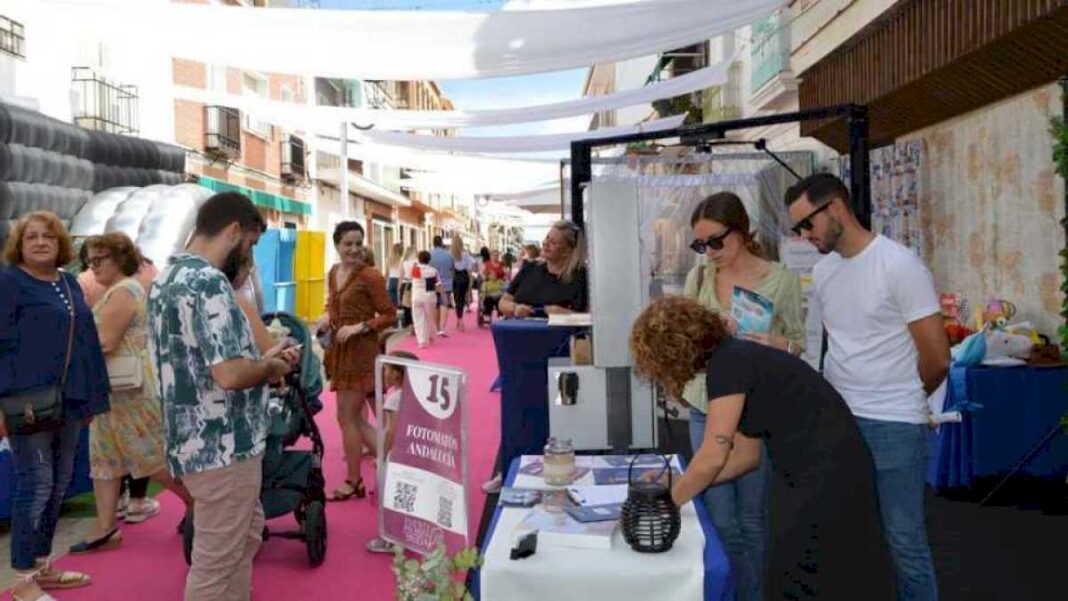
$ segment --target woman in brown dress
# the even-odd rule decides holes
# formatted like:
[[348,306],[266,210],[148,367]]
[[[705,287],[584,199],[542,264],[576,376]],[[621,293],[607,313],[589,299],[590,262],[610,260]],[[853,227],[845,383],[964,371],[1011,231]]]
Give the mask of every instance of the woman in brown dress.
[[374,363],[379,352],[378,333],[394,324],[397,313],[389,298],[384,277],[375,267],[372,252],[362,245],[362,232],[356,222],[342,222],[335,230],[333,238],[340,260],[329,272],[327,313],[320,321],[320,331],[329,330],[331,341],[326,351],[324,364],[331,389],[337,393],[337,418],[342,432],[347,468],[346,482],[332,493],[331,500],[345,500],[353,497],[362,498],[367,494],[360,474],[364,443],[375,449],[375,432],[364,417],[364,404],[375,386]]

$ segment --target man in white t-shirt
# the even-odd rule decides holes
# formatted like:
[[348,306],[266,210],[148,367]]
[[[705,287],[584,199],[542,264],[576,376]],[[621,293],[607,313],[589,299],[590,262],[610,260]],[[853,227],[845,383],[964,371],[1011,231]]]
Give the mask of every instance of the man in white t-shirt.
[[924,601],[937,599],[937,586],[925,523],[924,492],[928,420],[926,398],[945,378],[949,364],[949,345],[943,326],[932,276],[917,255],[903,245],[864,229],[849,207],[849,192],[837,176],[817,173],[790,189],[786,199],[793,229],[818,247],[826,257],[815,266],[811,302],[818,307],[827,336],[828,346],[823,373],[848,404],[871,451],[875,466],[881,518],[897,572],[899,599]]

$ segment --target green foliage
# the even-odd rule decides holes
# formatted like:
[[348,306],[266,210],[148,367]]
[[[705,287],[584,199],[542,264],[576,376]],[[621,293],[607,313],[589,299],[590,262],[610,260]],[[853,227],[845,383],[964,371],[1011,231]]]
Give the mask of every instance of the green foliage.
[[683,114],[687,115],[683,125],[697,124],[702,122],[703,116],[702,108],[694,103],[691,93],[671,98],[653,101],[652,106],[660,118],[668,117]]
[[416,559],[408,559],[401,548],[397,548],[393,563],[393,570],[397,580],[396,595],[397,601],[472,601],[473,599],[461,580],[456,579],[482,563],[477,550],[473,548],[463,549],[450,559],[443,543],[439,543],[438,547],[420,561]]
[[[1068,126],[1063,117],[1056,117],[1051,120],[1050,132],[1053,138],[1053,155],[1056,171],[1065,181],[1065,185],[1068,186]],[[1062,283],[1061,285],[1062,299],[1061,317],[1065,320],[1057,331],[1062,351],[1062,357],[1068,362],[1068,247],[1060,251]],[[1068,412],[1060,419],[1065,432],[1068,435]],[[1068,214],[1060,222],[1068,238]],[[1061,87],[1065,87],[1064,79]]]

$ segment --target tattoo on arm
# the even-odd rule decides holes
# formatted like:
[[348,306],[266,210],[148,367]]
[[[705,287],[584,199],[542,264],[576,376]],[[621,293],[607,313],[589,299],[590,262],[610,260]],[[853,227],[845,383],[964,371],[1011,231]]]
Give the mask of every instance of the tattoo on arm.
[[720,434],[714,434],[714,440],[720,444],[727,445],[729,449],[733,449],[734,445],[733,437]]

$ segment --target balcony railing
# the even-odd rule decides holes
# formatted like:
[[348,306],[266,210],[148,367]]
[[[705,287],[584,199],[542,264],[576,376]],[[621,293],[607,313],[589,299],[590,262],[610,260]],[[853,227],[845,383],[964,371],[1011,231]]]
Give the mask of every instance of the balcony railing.
[[221,106],[205,106],[205,150],[211,154],[233,158],[239,156],[241,151],[241,115],[239,110],[233,108]]
[[753,24],[752,28],[753,36],[751,51],[751,61],[750,94],[754,94],[780,73],[789,69],[790,43],[788,27],[784,27],[784,21],[781,13],[775,13],[764,19]]
[[4,53],[19,58],[25,58],[25,51],[24,47],[25,39],[24,28],[21,23],[0,15],[0,53]]
[[84,67],[73,67],[72,72],[72,89],[74,96],[74,109],[73,122],[82,128],[112,133],[134,135],[138,134],[138,92],[136,86],[118,84],[101,77],[92,69]]

